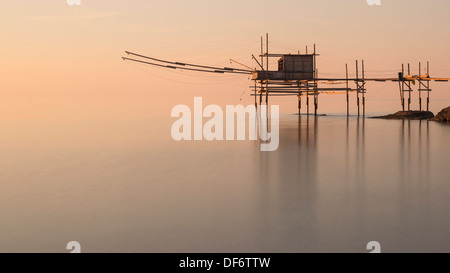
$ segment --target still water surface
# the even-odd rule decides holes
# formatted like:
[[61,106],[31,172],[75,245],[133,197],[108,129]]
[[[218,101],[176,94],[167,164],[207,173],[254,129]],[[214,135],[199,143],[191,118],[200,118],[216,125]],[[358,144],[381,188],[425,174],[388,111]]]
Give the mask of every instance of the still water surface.
[[0,252],[65,252],[67,241],[80,241],[83,252],[368,252],[365,248],[369,241],[380,241],[383,252],[450,252],[450,176],[449,153],[450,125],[423,121],[405,121],[347,118],[343,116],[312,117],[285,115],[280,119],[280,146],[276,152],[259,152],[259,143],[254,141],[176,142],[171,139],[170,128],[174,120],[165,119],[77,122],[3,122],[0,146]]

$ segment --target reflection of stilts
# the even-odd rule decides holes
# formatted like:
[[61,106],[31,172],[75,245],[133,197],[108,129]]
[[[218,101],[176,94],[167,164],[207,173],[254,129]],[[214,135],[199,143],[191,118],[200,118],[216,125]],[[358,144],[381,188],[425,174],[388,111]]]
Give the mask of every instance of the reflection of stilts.
[[[356,140],[356,165],[357,171],[356,171],[358,176],[359,176],[359,172],[360,166],[359,167],[360,161],[359,155],[360,135],[360,120],[358,117],[357,121],[357,125]],[[358,179],[357,180],[358,182]]]
[[350,147],[349,143],[349,118],[347,115],[346,124],[346,165],[345,163],[346,169],[346,175],[347,175],[346,179],[348,182],[349,178],[349,172],[350,168],[349,157],[349,151]]
[[306,118],[306,146],[309,147],[311,146],[310,140],[311,141],[310,137],[311,131],[310,123],[310,119],[313,119],[314,122],[312,130],[313,137],[312,141],[313,141],[312,145],[314,145],[314,151],[315,149],[317,144],[318,134],[318,124],[319,118],[316,116],[312,117],[308,116]]
[[401,130],[399,152],[399,185],[400,206],[403,210],[400,214],[403,220],[410,219],[411,211],[408,209],[413,205],[417,205],[417,202],[423,202],[424,209],[429,208],[430,198],[430,142],[429,127],[431,122],[427,121],[409,121],[406,120],[401,123]]
[[[284,242],[294,242],[291,249],[297,251],[312,251],[308,247],[319,241],[317,230],[318,222],[318,185],[317,181],[318,163],[317,147],[314,141],[314,135],[318,128],[314,124],[313,117],[298,116],[298,139],[292,138],[292,127],[289,127],[287,132],[282,129],[287,127],[281,127],[280,140],[287,145],[280,145],[279,149],[280,153],[256,153],[255,164],[257,164],[253,170],[255,174],[251,181],[256,181],[258,186],[255,192],[255,211],[252,222],[256,226],[260,226],[261,231],[265,234],[271,234],[278,224],[288,222],[293,223],[286,226],[286,232],[280,235],[278,239]],[[299,229],[309,234],[307,238],[293,238],[292,235]],[[283,208],[296,207],[296,212]],[[282,213],[276,208],[282,208]]]
[[407,162],[408,170],[407,168],[408,177],[408,181],[410,181],[411,169],[410,171],[411,165],[411,151],[412,147],[411,134],[411,120],[407,120],[408,126],[408,140],[407,157]]
[[298,118],[298,143],[300,146],[301,142],[301,137],[302,139],[301,132],[302,131],[301,124],[301,116],[299,113]]
[[[418,144],[418,158],[418,177],[420,182],[423,181],[423,177],[422,168],[421,168],[423,165],[422,148],[423,150],[422,143],[422,120],[419,120],[419,125]],[[420,92],[419,93],[420,95]]]
[[315,115],[314,122],[314,147],[318,146],[317,145],[318,133],[318,122],[319,118],[316,116]]
[[[311,147],[311,145],[316,145],[318,132],[318,117],[312,116],[307,116],[303,119],[300,114],[298,117],[298,138],[299,144],[304,145],[308,146],[306,147]],[[302,129],[302,123],[303,123],[306,122],[303,127]],[[309,123],[314,122],[314,125]],[[312,139],[311,137],[312,134]]]
[[405,182],[410,181],[411,153],[411,124],[410,120],[402,120],[401,133],[401,137],[400,142],[401,140],[400,149],[400,171],[402,186],[403,188]]
[[365,171],[365,119],[360,119],[358,118],[356,122],[357,122],[356,148],[356,168],[357,168],[356,172],[358,177],[357,181],[365,181],[364,175]]
[[430,126],[430,121],[426,121],[426,162],[426,176],[424,180],[425,180],[427,186],[427,190],[429,193],[430,187],[430,131],[429,124]]
[[399,155],[400,155],[399,161],[400,167],[400,181],[402,185],[405,179],[404,176],[405,171],[404,160],[405,142],[404,138],[405,126],[405,120],[402,120],[401,123],[401,130],[400,147],[400,151]]
[[[365,218],[367,214],[366,211],[366,188],[365,165],[365,119],[356,118],[356,154],[355,163],[356,167],[355,172],[356,176],[355,183],[356,181],[355,188],[356,192],[355,197],[357,200],[356,202],[361,205],[356,207],[355,212],[359,220],[358,223],[362,223],[366,222]],[[362,225],[357,227],[360,231],[366,227]]]
[[310,129],[309,124],[309,114],[307,117],[307,124],[306,122],[307,127],[306,142],[307,146],[309,146],[309,127]]

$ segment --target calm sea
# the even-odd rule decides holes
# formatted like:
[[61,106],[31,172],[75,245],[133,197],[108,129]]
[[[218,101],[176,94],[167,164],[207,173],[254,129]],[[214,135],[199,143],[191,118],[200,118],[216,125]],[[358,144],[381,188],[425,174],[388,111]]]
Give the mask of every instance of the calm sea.
[[3,121],[0,143],[0,252],[66,252],[67,241],[79,241],[83,252],[368,252],[365,247],[369,241],[379,241],[383,252],[450,252],[450,174],[449,155],[450,125],[424,121],[379,120],[340,116],[309,117],[305,116],[283,115],[280,120],[280,146],[276,152],[260,152],[258,141],[174,142],[169,134],[173,120],[168,119],[80,122],[49,121],[21,123]]

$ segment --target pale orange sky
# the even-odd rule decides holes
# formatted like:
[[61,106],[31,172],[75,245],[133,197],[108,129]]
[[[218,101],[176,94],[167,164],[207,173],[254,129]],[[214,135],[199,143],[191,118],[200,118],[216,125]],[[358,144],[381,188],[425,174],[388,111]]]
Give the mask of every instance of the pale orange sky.
[[[194,96],[203,96],[204,104],[249,104],[254,100],[248,95],[251,82],[246,76],[207,75],[190,72],[177,72],[124,62],[120,59],[125,49],[165,59],[228,67],[230,58],[252,66],[251,55],[259,53],[259,37],[267,32],[270,34],[270,51],[275,52],[295,52],[316,43],[321,56],[318,60],[319,74],[329,76],[343,76],[346,61],[353,68],[354,59],[366,59],[367,77],[386,76],[395,77],[402,63],[411,62],[415,72],[419,61],[430,61],[432,76],[450,76],[450,53],[450,38],[447,34],[447,27],[450,23],[448,13],[450,2],[445,0],[422,1],[410,0],[383,0],[380,7],[367,6],[366,0],[280,1],[140,1],[82,0],[82,6],[68,6],[65,0],[30,1],[3,1],[0,18],[0,28],[2,36],[2,54],[0,104],[0,116],[1,120],[36,119],[91,119],[145,118],[158,116],[169,117],[171,108],[177,104],[192,104]],[[383,99],[398,99],[397,84],[369,84],[368,113],[389,112],[399,109],[398,101],[379,101]],[[433,86],[432,108],[435,112],[450,104],[450,84],[437,83]],[[344,96],[320,96],[320,113],[345,112]],[[275,98],[270,102],[280,104],[282,112],[296,112],[296,98],[285,99]]]

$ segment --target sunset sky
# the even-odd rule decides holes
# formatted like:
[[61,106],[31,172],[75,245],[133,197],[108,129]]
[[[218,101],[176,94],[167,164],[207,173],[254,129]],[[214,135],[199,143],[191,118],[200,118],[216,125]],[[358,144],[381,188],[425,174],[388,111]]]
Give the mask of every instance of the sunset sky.
[[[368,6],[365,0],[337,0],[273,1],[264,0],[226,1],[198,0],[180,1],[145,1],[81,0],[81,6],[69,6],[65,0],[37,1],[2,1],[0,25],[2,56],[1,74],[0,119],[6,121],[36,119],[111,119],[160,116],[169,118],[171,108],[177,104],[193,104],[193,96],[203,96],[205,104],[252,104],[248,86],[252,83],[246,76],[228,75],[207,75],[190,72],[177,72],[121,61],[125,49],[164,59],[220,66],[230,66],[230,57],[255,68],[250,54],[259,54],[260,35],[270,34],[270,52],[294,53],[316,43],[320,56],[318,60],[319,75],[332,77],[344,75],[345,63],[350,63],[352,71],[355,59],[365,59],[368,77],[386,76],[395,77],[402,63],[411,62],[415,74],[420,61],[431,61],[431,76],[450,77],[450,38],[448,34],[450,1],[446,0],[421,1],[415,0],[382,0],[382,6]],[[398,101],[380,101],[398,98],[398,88],[395,83],[369,85],[368,101],[368,113],[388,112],[399,109]],[[450,104],[450,84],[435,83],[431,108],[435,112]],[[321,96],[321,112],[345,112],[343,96]],[[295,99],[277,99],[271,103],[280,103],[282,112],[293,112],[297,109]]]

